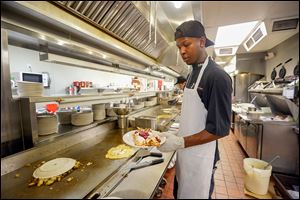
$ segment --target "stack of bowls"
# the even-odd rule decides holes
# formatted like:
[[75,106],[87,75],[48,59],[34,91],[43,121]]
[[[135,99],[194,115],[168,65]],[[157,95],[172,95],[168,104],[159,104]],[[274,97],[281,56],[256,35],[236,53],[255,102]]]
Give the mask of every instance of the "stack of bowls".
[[19,81],[18,84],[18,92],[19,96],[23,97],[38,96],[42,96],[43,92],[43,85],[42,83],[32,82],[23,81]]
[[105,104],[94,104],[93,106],[92,104],[92,109],[94,114],[93,117],[94,120],[101,120],[105,118],[106,117]]
[[79,126],[87,125],[92,123],[93,121],[93,112],[89,111],[85,111],[87,112],[81,112],[75,113],[71,115],[71,121],[72,125]]
[[63,125],[67,124],[71,124],[71,115],[75,113],[76,113],[76,111],[71,109],[64,109],[60,110],[56,112],[58,123]]
[[57,132],[57,122],[56,115],[51,114],[46,114],[44,115],[39,115],[37,116],[38,134],[39,135],[43,136],[44,135],[49,135],[54,133]]

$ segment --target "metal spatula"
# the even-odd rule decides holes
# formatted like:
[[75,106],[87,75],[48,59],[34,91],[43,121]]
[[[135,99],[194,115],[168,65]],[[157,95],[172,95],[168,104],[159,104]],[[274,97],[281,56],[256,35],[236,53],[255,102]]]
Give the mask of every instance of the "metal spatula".
[[162,157],[162,153],[158,152],[149,152],[151,151],[144,149],[140,149],[142,150],[139,150],[135,156],[135,159],[132,161],[137,162],[138,162],[144,158],[149,156],[158,157]]

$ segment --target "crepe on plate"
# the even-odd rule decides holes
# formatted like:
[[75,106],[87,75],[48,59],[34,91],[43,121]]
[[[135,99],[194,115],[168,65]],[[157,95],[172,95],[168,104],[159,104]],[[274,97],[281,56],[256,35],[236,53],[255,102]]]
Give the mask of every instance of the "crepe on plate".
[[144,129],[138,128],[138,130],[134,131],[134,133],[132,135],[133,140],[135,144],[135,145],[140,146],[160,146],[160,142],[161,142],[160,138],[158,134],[154,132],[149,128]]

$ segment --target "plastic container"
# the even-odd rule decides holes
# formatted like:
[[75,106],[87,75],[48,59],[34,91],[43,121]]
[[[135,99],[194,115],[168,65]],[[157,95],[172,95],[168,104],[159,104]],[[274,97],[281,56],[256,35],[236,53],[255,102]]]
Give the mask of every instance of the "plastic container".
[[245,158],[243,161],[244,169],[246,173],[246,175],[244,179],[244,185],[247,190],[256,194],[263,195],[267,194],[269,186],[270,178],[272,170],[272,166],[271,165],[266,168],[268,169],[263,169],[268,163],[264,161],[258,159],[252,158]]

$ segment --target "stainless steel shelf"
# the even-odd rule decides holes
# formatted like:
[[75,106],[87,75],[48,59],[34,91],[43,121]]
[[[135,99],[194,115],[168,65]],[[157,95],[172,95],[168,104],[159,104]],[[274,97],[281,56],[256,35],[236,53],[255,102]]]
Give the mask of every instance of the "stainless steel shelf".
[[132,96],[129,95],[129,93],[125,93],[107,94],[100,94],[80,95],[62,95],[35,97],[21,97],[15,96],[12,98],[16,99],[25,98],[29,98],[30,103],[38,103],[55,101],[59,101],[61,100],[60,104],[88,101],[101,100],[116,100],[129,97],[129,99],[140,98],[155,96],[157,92],[139,92],[141,93],[136,93]]

